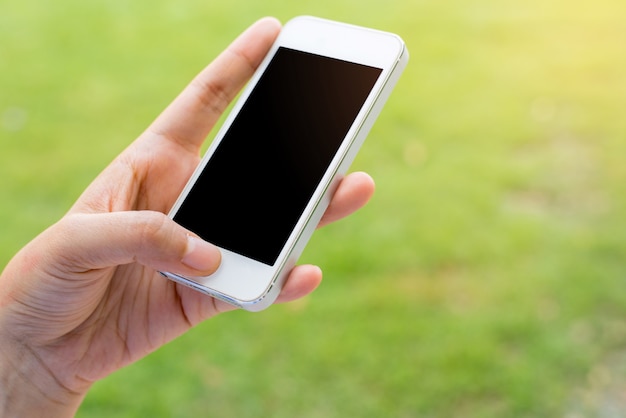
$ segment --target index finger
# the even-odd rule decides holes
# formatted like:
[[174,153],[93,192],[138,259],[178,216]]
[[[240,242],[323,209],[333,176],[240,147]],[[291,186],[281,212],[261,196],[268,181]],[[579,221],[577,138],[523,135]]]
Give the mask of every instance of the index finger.
[[199,74],[150,126],[149,131],[176,143],[196,153],[211,129],[230,102],[252,75],[265,56],[281,29],[279,21],[273,18],[263,18],[254,23],[234,41],[207,67]]

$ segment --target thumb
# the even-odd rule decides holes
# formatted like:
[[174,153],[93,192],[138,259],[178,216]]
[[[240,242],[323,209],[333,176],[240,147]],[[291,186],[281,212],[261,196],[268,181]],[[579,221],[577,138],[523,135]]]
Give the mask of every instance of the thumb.
[[221,255],[217,247],[199,238],[160,212],[148,211],[128,211],[122,212],[87,214],[72,214],[65,217],[47,231],[51,255],[62,262],[63,267],[69,273],[76,273],[116,266],[135,262],[159,270],[168,271],[191,276],[207,275],[212,273],[219,267]]

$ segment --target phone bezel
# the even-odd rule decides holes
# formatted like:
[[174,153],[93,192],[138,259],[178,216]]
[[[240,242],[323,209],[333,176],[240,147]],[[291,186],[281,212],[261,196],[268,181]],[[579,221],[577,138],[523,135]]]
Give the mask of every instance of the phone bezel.
[[408,58],[403,41],[395,34],[327,20],[309,16],[301,16],[287,22],[272,47],[246,86],[209,147],[205,155],[171,210],[169,216],[174,216],[257,83],[278,49],[283,47],[380,68],[382,72],[372,89],[321,180],[273,266],[270,266],[222,248],[222,263],[215,273],[206,277],[186,277],[166,272],[162,273],[169,278],[237,306],[250,310],[260,310],[270,305],[278,294],[286,277],[296,261],[326,208],[341,177],[351,162],[394,84],[390,80],[398,77]]

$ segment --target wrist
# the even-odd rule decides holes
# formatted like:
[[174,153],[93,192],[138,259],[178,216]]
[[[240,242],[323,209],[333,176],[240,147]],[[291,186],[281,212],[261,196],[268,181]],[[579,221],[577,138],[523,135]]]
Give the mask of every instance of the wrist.
[[71,417],[75,414],[86,393],[75,392],[64,386],[53,374],[40,356],[28,346],[0,332],[0,418],[18,416]]

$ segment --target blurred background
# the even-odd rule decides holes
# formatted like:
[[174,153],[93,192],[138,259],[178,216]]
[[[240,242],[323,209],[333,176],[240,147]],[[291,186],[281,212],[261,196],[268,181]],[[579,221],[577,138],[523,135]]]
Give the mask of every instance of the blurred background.
[[353,0],[167,1],[3,0],[0,7],[0,265],[4,265],[19,248],[60,217],[102,168],[144,129],[186,84],[250,23],[268,14],[285,20],[304,13],[395,32],[406,40],[412,60],[352,167],[370,172],[377,182],[377,193],[369,205],[351,218],[317,231],[301,261],[322,265],[326,277],[321,287],[306,299],[259,313],[233,312],[208,321],[152,355],[96,384],[79,412],[78,417],[582,417],[626,417],[626,4],[621,0],[571,1],[513,0],[391,0],[376,3]]

